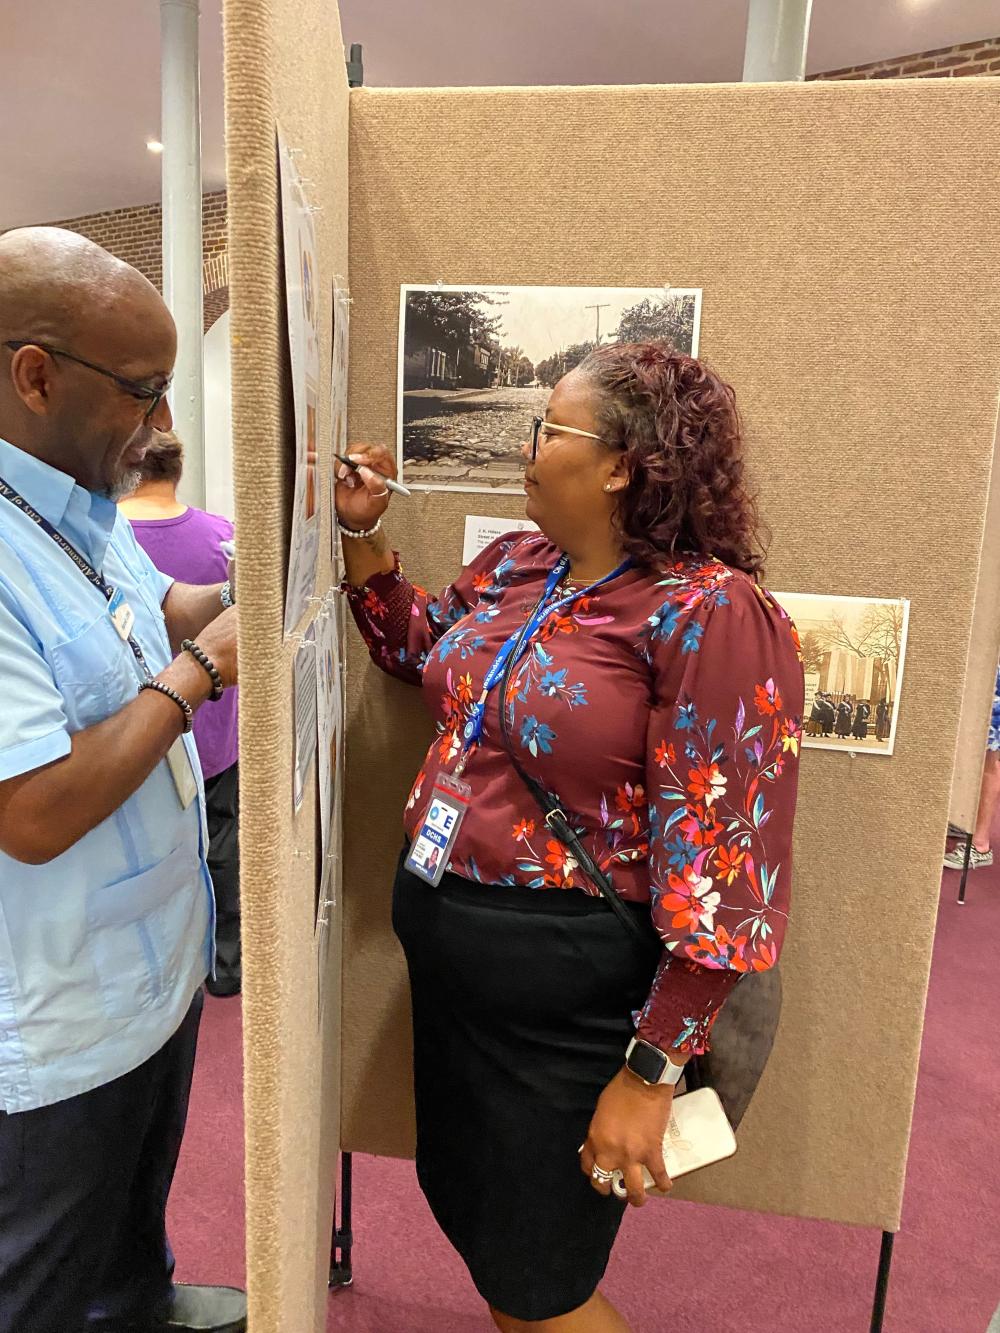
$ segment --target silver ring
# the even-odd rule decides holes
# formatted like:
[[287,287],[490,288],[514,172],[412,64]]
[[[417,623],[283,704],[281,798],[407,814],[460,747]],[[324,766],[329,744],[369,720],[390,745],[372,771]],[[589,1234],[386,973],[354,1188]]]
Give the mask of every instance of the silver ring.
[[600,1183],[608,1184],[612,1182],[614,1178],[614,1170],[606,1170],[602,1168],[595,1163],[591,1171],[591,1176],[594,1181]]

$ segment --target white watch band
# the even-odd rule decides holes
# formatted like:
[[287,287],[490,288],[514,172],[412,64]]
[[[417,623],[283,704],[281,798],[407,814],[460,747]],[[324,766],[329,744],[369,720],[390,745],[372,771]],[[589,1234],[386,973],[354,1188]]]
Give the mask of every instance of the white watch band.
[[[639,1078],[649,1086],[676,1086],[684,1075],[685,1066],[674,1063],[663,1051],[637,1038],[633,1038],[630,1042],[626,1054],[626,1065],[635,1076]],[[651,1079],[644,1077],[643,1073],[632,1067],[631,1060],[633,1054],[640,1046],[660,1057],[663,1062],[663,1067],[658,1077]]]

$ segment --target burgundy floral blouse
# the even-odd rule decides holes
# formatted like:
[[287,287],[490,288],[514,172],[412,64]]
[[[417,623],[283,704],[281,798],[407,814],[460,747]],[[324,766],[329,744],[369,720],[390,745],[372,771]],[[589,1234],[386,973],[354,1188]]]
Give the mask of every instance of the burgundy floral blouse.
[[[646,1004],[637,1018],[640,1037],[660,1048],[700,1054],[719,1008],[743,973],[769,969],[778,957],[789,913],[793,827],[804,689],[798,637],[791,619],[752,578],[711,559],[688,557],[657,570],[634,568],[549,616],[511,676],[507,697],[510,733],[522,763],[557,796],[590,852],[624,899],[651,903],[652,919],[666,947]],[[415,836],[436,775],[455,769],[465,722],[501,645],[529,616],[560,553],[544,536],[512,534],[490,545],[436,600],[409,582],[399,567],[349,592],[350,606],[375,663],[391,675],[422,687],[439,732],[413,785],[405,815],[406,833]],[[474,791],[448,870],[475,882],[597,892],[550,831],[499,740],[498,689],[487,704],[482,741],[463,774]]]

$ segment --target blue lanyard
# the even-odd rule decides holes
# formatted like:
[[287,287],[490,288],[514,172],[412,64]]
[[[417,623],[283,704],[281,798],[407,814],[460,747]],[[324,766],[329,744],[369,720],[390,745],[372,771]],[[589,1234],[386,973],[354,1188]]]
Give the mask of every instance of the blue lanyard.
[[[39,513],[8,483],[0,476],[0,497],[8,501],[21,511],[56,543],[84,576],[105,598],[110,604],[116,592],[107,582],[60,532]],[[152,674],[140,646],[133,636],[129,633],[127,642],[146,679],[151,680]]]
[[482,695],[473,706],[463,732],[463,766],[471,748],[481,740],[486,705],[489,695],[503,677],[509,661],[516,651],[515,662],[519,660],[529,648],[531,641],[551,615],[578,599],[587,595],[620,575],[632,566],[632,559],[627,559],[608,575],[580,590],[573,591],[551,603],[556,587],[568,571],[570,564],[569,557],[564,554],[550,573],[541,596],[527,622],[504,642],[484,678]]

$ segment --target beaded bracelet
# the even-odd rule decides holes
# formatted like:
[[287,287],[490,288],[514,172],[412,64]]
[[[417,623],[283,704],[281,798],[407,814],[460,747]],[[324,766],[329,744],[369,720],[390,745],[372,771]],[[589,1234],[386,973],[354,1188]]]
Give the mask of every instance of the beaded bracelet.
[[382,524],[381,515],[374,526],[366,530],[354,530],[342,524],[338,518],[337,523],[337,527],[342,534],[348,537],[356,539],[367,539],[373,537],[381,530]]
[[220,674],[215,665],[196,642],[186,638],[181,644],[182,650],[188,652],[208,674],[212,682],[212,692],[209,698],[213,701],[217,701],[223,697],[224,687]]
[[137,689],[140,694],[146,689],[154,690],[168,697],[183,711],[185,723],[183,730],[185,734],[191,732],[193,727],[194,713],[190,704],[175,690],[165,683],[155,679],[151,679],[141,683]]

